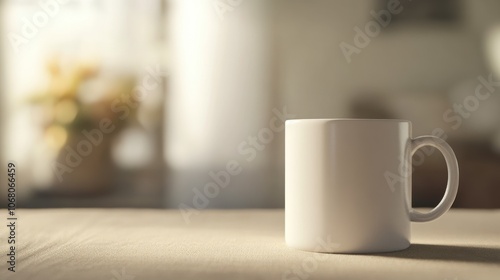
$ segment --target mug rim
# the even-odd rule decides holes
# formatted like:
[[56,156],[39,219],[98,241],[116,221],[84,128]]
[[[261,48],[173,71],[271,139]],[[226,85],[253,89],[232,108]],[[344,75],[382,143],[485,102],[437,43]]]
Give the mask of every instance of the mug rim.
[[408,120],[404,119],[375,119],[353,118],[312,118],[306,119],[308,118],[304,119],[292,119],[286,120],[286,123],[305,122],[328,122],[332,121],[337,122],[387,122],[401,122],[412,123]]

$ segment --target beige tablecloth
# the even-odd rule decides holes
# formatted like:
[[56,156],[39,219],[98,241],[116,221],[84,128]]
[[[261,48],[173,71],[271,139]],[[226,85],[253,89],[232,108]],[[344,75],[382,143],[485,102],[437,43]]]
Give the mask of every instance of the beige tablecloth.
[[[178,210],[94,209],[51,209],[47,210],[17,210],[17,273],[7,271],[6,254],[7,250],[6,227],[2,225],[1,236],[0,279],[93,279],[117,280],[164,279],[396,279],[400,280],[417,279],[461,280],[466,279],[500,279],[500,210],[453,210],[434,222],[413,224],[412,231],[412,246],[405,251],[374,255],[348,255],[320,254],[298,251],[287,247],[283,241],[284,212],[280,210],[229,210],[203,211],[192,217],[192,223],[186,224]],[[6,221],[6,210],[2,209],[2,220]]]

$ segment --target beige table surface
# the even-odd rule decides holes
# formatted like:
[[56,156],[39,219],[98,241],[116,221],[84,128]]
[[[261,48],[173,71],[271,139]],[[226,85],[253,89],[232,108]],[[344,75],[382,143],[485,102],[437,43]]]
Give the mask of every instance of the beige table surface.
[[[97,279],[114,280],[167,279],[399,279],[447,279],[451,280],[474,279],[500,279],[500,210],[453,210],[434,222],[412,224],[412,247],[401,252],[373,255],[348,255],[320,254],[298,251],[287,247],[284,242],[284,210],[219,210],[203,211],[192,217],[191,224],[186,224],[178,210],[98,209],[49,209],[44,210],[18,210],[17,273],[8,272],[6,260],[6,227],[2,225],[1,234],[0,279]],[[2,209],[1,219],[6,222],[6,210]]]

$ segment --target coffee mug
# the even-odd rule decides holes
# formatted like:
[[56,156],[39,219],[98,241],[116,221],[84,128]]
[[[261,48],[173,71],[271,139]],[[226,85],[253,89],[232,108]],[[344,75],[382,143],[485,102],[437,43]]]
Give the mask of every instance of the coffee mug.
[[[410,222],[421,222],[434,220],[449,210],[454,201],[458,190],[459,172],[457,160],[451,147],[439,137],[427,136],[411,138],[411,122],[406,120],[338,119],[304,119],[286,121],[285,153],[285,238],[288,246],[307,251],[336,253],[368,253],[398,251],[410,247]],[[437,148],[443,155],[448,169],[448,181],[444,196],[439,204],[428,212],[423,213],[411,208],[411,185],[412,157],[415,152],[426,145]]]

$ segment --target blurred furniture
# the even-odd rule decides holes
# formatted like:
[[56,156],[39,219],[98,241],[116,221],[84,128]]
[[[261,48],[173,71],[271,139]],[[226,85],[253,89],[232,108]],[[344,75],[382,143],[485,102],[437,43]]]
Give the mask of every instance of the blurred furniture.
[[[475,142],[469,141],[454,141],[449,144],[454,148],[460,167],[460,180],[459,191],[453,207],[470,208],[500,208],[500,172],[500,155],[492,151],[491,146],[480,141]],[[444,192],[447,178],[447,170],[443,159],[439,156],[434,155],[427,159],[423,165],[416,168],[413,177],[413,191],[414,201],[421,207],[430,207],[436,205],[439,201]]]
[[[463,101],[463,96],[454,100],[449,100],[443,93],[417,93],[389,94],[358,94],[353,97],[350,108],[352,118],[388,118],[407,119],[413,122],[413,137],[424,135],[429,135],[438,130],[444,132],[443,136],[453,149],[458,159],[460,171],[460,182],[458,194],[453,207],[468,208],[500,208],[500,153],[496,151],[491,135],[495,133],[499,119],[495,115],[491,116],[488,111],[498,110],[497,99],[493,97],[481,104],[481,110],[477,110],[469,119],[462,119],[462,124],[454,128],[452,123],[447,123],[443,118],[443,113],[452,108],[453,104]],[[422,158],[414,158],[413,187],[413,206],[418,207],[433,207],[438,204],[444,192],[447,179],[446,165],[441,155],[437,151]],[[469,86],[465,84],[463,92],[472,92],[466,90]],[[477,85],[472,81],[473,88]],[[419,165],[414,163],[420,161]]]
[[[400,252],[371,255],[324,254],[305,252],[288,248],[284,241],[284,214],[282,210],[235,210],[203,211],[190,217],[187,224],[178,210],[96,209],[46,209],[42,210],[17,210],[19,224],[17,252],[18,258],[18,270],[15,275],[16,280],[31,279],[115,279],[311,279],[497,279],[500,274],[500,210],[452,210],[436,221],[427,223],[415,223],[412,227],[412,247]],[[1,261],[0,266],[1,275],[7,275],[7,262]],[[7,252],[7,242],[1,242],[0,247],[2,252]]]
[[[119,207],[138,208],[165,208],[164,198],[163,174],[165,167],[163,164],[158,164],[145,171],[141,170],[118,170],[116,173],[116,181],[117,185],[110,186],[108,192],[82,195],[78,196],[55,193],[50,189],[46,190],[39,190],[24,194],[18,194],[18,207],[23,208],[83,208],[87,207],[102,208],[115,208]],[[0,200],[0,208],[6,208],[8,200]],[[25,186],[20,185],[22,189]]]

